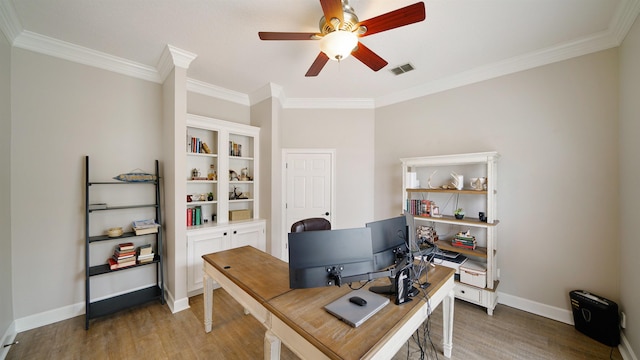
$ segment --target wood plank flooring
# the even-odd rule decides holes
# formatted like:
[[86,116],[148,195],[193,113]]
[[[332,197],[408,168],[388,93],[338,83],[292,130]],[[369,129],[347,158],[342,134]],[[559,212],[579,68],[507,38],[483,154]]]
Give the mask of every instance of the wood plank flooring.
[[[48,359],[105,359],[109,360],[144,359],[263,359],[264,327],[250,315],[244,315],[242,308],[222,288],[214,291],[214,314],[213,329],[211,333],[205,333],[203,323],[203,296],[199,295],[190,299],[190,309],[172,315],[167,306],[152,303],[121,312],[117,314],[92,320],[88,332],[84,328],[84,315],[21,333],[15,338],[20,343],[11,347],[7,359],[27,359],[31,360]],[[610,348],[582,334],[569,325],[537,316],[502,305],[497,305],[493,316],[488,316],[484,309],[462,301],[455,300],[453,360],[496,359],[609,359]],[[428,327],[433,345],[426,346],[427,359],[445,359],[442,353],[442,319],[441,306],[433,314]],[[410,340],[393,359],[420,359],[419,347],[414,340]],[[293,353],[283,346],[282,359],[299,359]],[[613,350],[612,359],[621,360],[621,356],[617,348]],[[425,335],[420,331],[420,340]]]

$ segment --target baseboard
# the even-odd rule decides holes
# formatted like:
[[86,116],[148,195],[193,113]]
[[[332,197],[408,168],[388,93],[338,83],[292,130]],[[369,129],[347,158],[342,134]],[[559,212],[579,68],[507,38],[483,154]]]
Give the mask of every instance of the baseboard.
[[30,330],[36,328],[82,315],[85,313],[85,303],[83,302],[35,314],[18,319],[15,320],[15,328],[18,333]]
[[[498,303],[502,304],[540,316],[565,323],[570,325],[574,325],[573,315],[572,311],[550,306],[504,293],[498,292]],[[624,360],[638,360],[623,332],[621,332],[621,342],[618,347],[619,350]]]
[[[69,319],[77,316],[81,316],[85,314],[85,301],[78,303],[39,313],[28,316],[15,320],[15,329],[17,333],[26,331],[43,326]],[[103,297],[93,298],[92,301],[99,301],[101,300],[133,291],[145,288],[152,285],[148,284],[140,287],[108,295]],[[188,307],[188,300],[187,302],[187,309]]]
[[175,298],[173,294],[168,290],[166,290],[165,296],[167,304],[169,307],[172,313],[173,314],[190,308],[189,301],[188,297],[177,300]]
[[621,342],[618,348],[624,360],[638,360],[637,356],[634,353],[627,339],[624,334],[625,333],[621,333]]
[[504,293],[498,292],[498,303],[502,304],[537,315],[572,325],[574,324],[572,312],[570,310],[554,307],[526,299]]
[[1,341],[0,342],[0,346],[2,346],[0,349],[0,360],[4,360],[8,354],[9,351],[11,347],[4,347],[4,345],[12,343],[15,339],[17,332],[15,328],[15,321],[9,325],[9,326],[2,337]]

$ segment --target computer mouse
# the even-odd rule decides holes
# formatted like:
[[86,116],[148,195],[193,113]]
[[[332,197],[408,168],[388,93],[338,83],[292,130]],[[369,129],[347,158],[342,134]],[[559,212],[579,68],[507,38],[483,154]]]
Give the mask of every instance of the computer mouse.
[[354,297],[349,298],[349,301],[357,305],[361,306],[365,306],[367,303],[367,301],[358,296],[354,296]]

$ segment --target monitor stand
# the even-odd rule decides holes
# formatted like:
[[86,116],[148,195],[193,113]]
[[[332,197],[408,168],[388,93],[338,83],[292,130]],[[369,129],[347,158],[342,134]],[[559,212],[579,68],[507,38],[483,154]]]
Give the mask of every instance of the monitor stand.
[[[389,278],[391,284],[383,286],[372,286],[369,290],[375,293],[386,295],[397,295],[397,284],[395,276]],[[417,296],[420,292],[420,290],[413,286],[409,286],[407,293],[407,297],[413,297]],[[408,271],[409,278],[412,278],[412,275],[415,274],[415,264],[404,269]],[[420,285],[421,289],[426,289],[431,283],[426,282]]]

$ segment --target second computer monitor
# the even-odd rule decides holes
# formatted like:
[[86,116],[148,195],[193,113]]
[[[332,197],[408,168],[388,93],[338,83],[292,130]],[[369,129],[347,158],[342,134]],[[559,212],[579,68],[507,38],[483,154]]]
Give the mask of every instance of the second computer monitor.
[[407,221],[405,216],[399,216],[393,218],[367,223],[366,227],[371,229],[372,244],[374,259],[374,266],[375,270],[379,270],[384,269],[395,264],[399,256],[407,252]]

